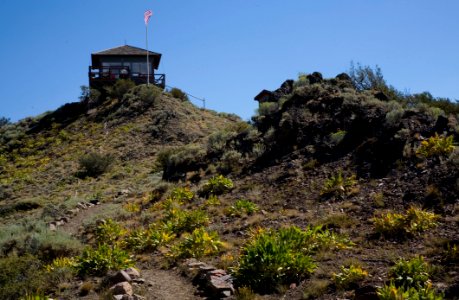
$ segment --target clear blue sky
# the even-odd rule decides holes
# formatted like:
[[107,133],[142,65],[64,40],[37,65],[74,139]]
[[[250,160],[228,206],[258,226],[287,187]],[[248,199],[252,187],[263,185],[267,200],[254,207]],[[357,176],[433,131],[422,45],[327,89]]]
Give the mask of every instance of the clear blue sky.
[[380,65],[387,81],[398,89],[413,92],[429,91],[435,96],[459,99],[459,0],[380,0],[194,0],[42,0],[3,0],[0,4],[0,87],[0,115],[16,120],[54,109],[67,102],[77,101],[81,85],[87,85],[87,74],[91,53],[121,45],[145,46],[145,28],[142,15],[146,8],[154,11],[149,28],[150,50],[164,54],[159,72],[167,74],[167,85],[176,86],[194,95],[206,98],[210,109],[235,113],[246,119],[253,115],[256,105],[252,98],[262,89],[276,89],[285,79],[296,78],[299,72],[321,71],[325,77],[332,77],[349,68],[351,60],[370,66]]

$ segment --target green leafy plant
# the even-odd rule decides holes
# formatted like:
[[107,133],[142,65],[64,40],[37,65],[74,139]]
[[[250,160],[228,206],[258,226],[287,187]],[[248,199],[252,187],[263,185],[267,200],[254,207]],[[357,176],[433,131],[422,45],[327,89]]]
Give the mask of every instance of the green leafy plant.
[[339,130],[335,132],[330,134],[329,136],[329,140],[331,143],[331,144],[336,146],[336,145],[340,144],[343,140],[347,133],[347,131],[343,130]]
[[220,200],[218,198],[216,195],[210,195],[206,201],[205,204],[207,206],[217,206],[221,204]]
[[241,216],[245,214],[251,215],[259,210],[258,206],[254,203],[252,201],[244,199],[239,199],[241,200],[238,200],[231,206],[227,209],[227,214],[231,216]]
[[123,250],[118,247],[110,247],[107,245],[101,244],[96,249],[88,248],[77,258],[77,263],[76,267],[79,275],[104,275],[107,271],[112,270],[118,270],[127,268],[133,266],[133,262],[129,254]]
[[200,195],[208,197],[208,196],[213,195],[219,195],[224,194],[232,190],[233,188],[233,183],[231,179],[227,178],[222,175],[218,175],[209,179],[200,190]]
[[50,299],[50,298],[46,296],[42,293],[34,293],[30,294],[28,292],[25,296],[20,298],[20,300],[46,300]]
[[395,300],[401,299],[438,300],[443,299],[443,295],[437,294],[433,288],[429,278],[431,268],[429,264],[425,262],[423,256],[418,256],[409,260],[401,259],[391,268],[389,272],[390,284],[384,286],[377,291],[380,299]]
[[76,267],[77,263],[76,264],[75,258],[71,257],[59,257],[55,259],[51,263],[45,266],[45,270],[48,272],[53,272],[57,270],[58,269],[67,268],[71,269]]
[[183,210],[179,208],[175,208],[168,211],[163,222],[165,227],[169,230],[174,233],[179,234],[183,232],[190,232],[199,227],[203,226],[207,226],[209,223],[209,218],[206,212],[200,209],[196,210],[189,211]]
[[352,188],[357,185],[356,175],[352,175],[348,177],[344,176],[341,170],[335,174],[325,180],[323,187],[320,194],[323,196],[327,196],[331,195],[338,196],[343,196],[352,192]]
[[390,269],[389,273],[389,277],[393,280],[394,284],[398,287],[402,286],[408,288],[408,287],[421,288],[427,285],[430,275],[429,273],[431,268],[427,262],[425,262],[423,256],[418,256],[409,260],[401,259]]
[[172,247],[171,251],[173,258],[198,258],[215,254],[219,252],[222,248],[223,244],[220,240],[216,232],[208,232],[205,228],[202,227],[194,229],[192,233],[184,233],[182,241]]
[[430,286],[422,288],[418,288],[410,287],[411,288],[397,287],[392,283],[388,285],[385,285],[377,290],[377,293],[380,300],[443,300],[443,294],[437,294],[435,290]]
[[447,262],[459,262],[459,245],[456,243],[447,243],[446,245],[446,249],[444,253],[444,260]]
[[142,253],[149,251],[154,251],[160,246],[167,244],[175,238],[175,234],[170,231],[165,227],[161,227],[156,225],[157,224],[153,224],[147,229],[136,229],[132,231],[125,237],[124,242],[124,247],[133,251]]
[[191,192],[189,188],[185,187],[176,187],[171,193],[170,197],[175,200],[179,202],[180,204],[192,202],[194,196],[193,192]]
[[392,213],[387,213],[378,217],[373,217],[373,222],[375,227],[375,231],[386,236],[404,236],[424,231],[437,226],[438,215],[423,210],[412,205],[404,214]]
[[426,140],[422,141],[420,147],[417,149],[416,154],[421,157],[426,158],[434,156],[438,156],[447,155],[454,151],[455,146],[453,141],[454,137],[452,135],[447,137],[439,136],[436,132],[435,136],[430,137]]
[[348,267],[341,266],[341,273],[333,273],[333,279],[337,287],[341,289],[346,289],[355,287],[360,282],[368,276],[368,272],[364,270],[359,266],[351,265]]
[[112,220],[113,219],[108,219],[97,227],[95,233],[98,243],[111,245],[115,246],[121,239],[121,237],[125,234],[126,230],[118,223]]
[[296,282],[310,275],[316,268],[312,255],[322,249],[341,248],[351,246],[351,242],[345,238],[334,234],[320,226],[312,227],[302,230],[297,227],[294,226],[286,228],[282,228],[278,230],[267,230],[261,229],[254,233],[242,250],[238,265],[234,271],[235,276],[240,284],[249,286],[255,290],[265,292],[271,291],[278,285]]

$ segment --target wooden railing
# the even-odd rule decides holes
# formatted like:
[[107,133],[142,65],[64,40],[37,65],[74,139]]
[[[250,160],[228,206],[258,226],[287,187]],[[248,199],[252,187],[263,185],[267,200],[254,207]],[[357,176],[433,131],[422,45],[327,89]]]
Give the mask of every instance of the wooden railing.
[[148,76],[147,74],[131,72],[129,68],[130,67],[118,66],[103,67],[99,68],[90,66],[88,75],[89,79],[90,87],[96,88],[100,88],[106,85],[111,85],[115,83],[119,79],[129,79],[133,81],[137,84],[145,84],[149,81],[151,83],[163,88],[165,88],[165,74],[151,74]]

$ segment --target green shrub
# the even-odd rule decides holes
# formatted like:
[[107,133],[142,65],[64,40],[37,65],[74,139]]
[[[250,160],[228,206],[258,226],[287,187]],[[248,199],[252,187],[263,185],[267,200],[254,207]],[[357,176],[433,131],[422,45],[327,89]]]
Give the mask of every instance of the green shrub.
[[188,187],[177,187],[171,192],[171,196],[170,197],[176,201],[181,204],[185,203],[189,203],[193,200],[194,196],[193,191],[192,193]]
[[154,85],[140,85],[136,87],[133,90],[134,95],[138,98],[145,108],[146,105],[147,106],[153,105],[158,97],[161,95],[162,91],[160,88]]
[[333,279],[336,286],[340,289],[345,289],[357,287],[359,282],[360,282],[368,276],[368,272],[362,269],[360,266],[351,265],[348,267],[341,266],[341,273],[333,273]]
[[8,255],[12,253],[17,253],[21,255],[28,254],[34,255],[40,259],[47,261],[51,260],[57,257],[77,255],[81,252],[82,244],[75,238],[62,231],[51,231],[43,222],[23,222],[25,223],[6,226],[0,228],[0,250],[2,255]]
[[401,259],[390,269],[389,274],[389,278],[394,282],[395,286],[409,288],[409,287],[420,288],[425,287],[428,282],[430,276],[429,273],[431,268],[427,262],[425,262],[423,256],[418,256],[410,260]]
[[334,234],[320,226],[314,227],[308,227],[304,231],[294,226],[277,230],[258,230],[243,248],[239,261],[238,266],[235,270],[235,276],[239,284],[249,286],[255,290],[264,292],[268,292],[274,289],[280,284],[289,284],[293,282],[298,282],[312,273],[316,267],[312,255],[318,251],[324,249],[349,247],[352,244],[345,238]]
[[223,173],[228,173],[239,170],[243,161],[242,158],[242,154],[236,150],[231,149],[226,151],[225,151],[221,157],[218,166],[218,170]]
[[50,298],[46,296],[42,293],[34,293],[30,294],[28,293],[23,297],[19,299],[22,300],[49,300]]
[[245,214],[251,215],[259,210],[258,206],[256,204],[249,200],[241,199],[242,200],[237,200],[233,205],[229,207],[227,211],[228,215],[233,216],[241,216]]
[[336,145],[340,144],[343,140],[347,133],[347,131],[343,130],[339,130],[335,132],[330,134],[329,136],[329,140],[332,145]]
[[11,123],[9,118],[4,117],[0,117],[0,128]]
[[109,87],[106,88],[107,91],[111,98],[122,99],[125,94],[133,88],[135,87],[135,83],[132,81],[128,79],[121,79],[116,81],[116,82],[113,86]]
[[209,223],[209,218],[206,212],[202,210],[198,209],[199,210],[186,211],[175,205],[174,204],[171,208],[166,210],[164,220],[163,218],[164,225],[167,229],[174,233],[179,234],[183,232],[190,232],[199,227],[203,226],[207,226]]
[[417,299],[422,300],[427,299],[432,300],[443,299],[443,295],[438,295],[433,289],[429,278],[431,267],[420,255],[410,260],[401,259],[390,269],[389,274],[390,284],[378,289],[378,296],[382,299],[394,300],[403,299]]
[[259,105],[258,112],[259,116],[265,116],[270,115],[278,111],[279,108],[279,104],[276,102],[261,102],[263,103],[259,103]]
[[443,300],[443,294],[437,294],[433,288],[429,286],[424,288],[417,289],[413,287],[407,288],[401,287],[397,287],[392,283],[388,285],[385,285],[377,290],[377,293],[380,300],[439,300]]
[[323,187],[320,194],[323,196],[327,196],[331,195],[338,196],[342,196],[352,193],[352,188],[357,185],[356,175],[352,175],[348,177],[343,176],[341,169],[340,171],[325,180]]
[[422,141],[420,146],[415,153],[421,157],[427,158],[434,156],[440,156],[444,155],[445,156],[449,154],[454,151],[455,146],[454,145],[453,136],[445,137],[440,136],[436,133],[435,135],[426,140]]
[[38,259],[31,255],[26,255],[21,257],[13,256],[2,258],[0,258],[0,283],[0,299],[19,299],[29,293],[34,293],[38,290],[45,288],[45,274],[43,273],[42,264]]
[[80,171],[80,176],[84,176],[97,177],[109,170],[114,160],[114,159],[111,155],[92,152],[84,156],[79,159]]
[[205,204],[207,206],[217,206],[221,204],[220,200],[218,198],[216,195],[210,195],[206,201]]
[[101,244],[96,249],[88,248],[77,258],[77,265],[76,267],[79,275],[104,275],[110,270],[118,270],[127,268],[133,266],[133,262],[131,259],[129,254],[123,250],[117,247],[111,247]]
[[194,144],[189,144],[184,146],[176,148],[163,151],[159,153],[157,158],[157,162],[163,169],[165,178],[174,178],[178,173],[182,174],[187,171],[199,165],[203,162],[206,155],[205,149],[203,149],[202,145]]
[[459,262],[459,244],[452,242],[450,242],[446,244],[446,249],[444,253],[444,260],[447,262],[455,263]]
[[158,247],[166,244],[175,238],[175,234],[171,232],[166,228],[157,226],[153,223],[147,230],[141,229],[136,229],[132,231],[125,237],[124,242],[124,247],[133,251],[142,253],[149,251],[155,251]]
[[389,236],[404,236],[424,231],[437,226],[438,215],[428,212],[416,207],[412,206],[404,214],[390,213],[373,218],[375,229],[378,233]]
[[176,245],[172,248],[172,256],[176,258],[200,258],[206,256],[212,255],[218,253],[221,249],[223,245],[218,236],[217,232],[208,232],[205,228],[201,227],[193,230],[191,234],[187,233],[183,235],[183,240]]
[[231,179],[227,178],[222,175],[218,175],[209,179],[203,186],[200,190],[200,195],[208,197],[208,196],[213,195],[219,195],[227,193],[233,189],[233,183]]
[[116,245],[118,241],[120,241],[125,232],[121,225],[111,219],[108,219],[101,224],[97,226],[95,233],[96,238],[97,242],[101,244]]
[[172,88],[169,92],[172,96],[173,97],[179,99],[183,101],[189,101],[189,99],[186,93],[181,90],[182,89],[176,88]]

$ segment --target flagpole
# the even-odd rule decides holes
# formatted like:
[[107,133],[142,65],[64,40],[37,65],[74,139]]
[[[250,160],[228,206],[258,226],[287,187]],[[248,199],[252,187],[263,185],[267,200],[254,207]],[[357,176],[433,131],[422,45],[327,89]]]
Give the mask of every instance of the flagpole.
[[146,23],[146,41],[147,57],[147,85],[148,87],[150,83],[149,80],[149,58],[148,41],[148,23]]

